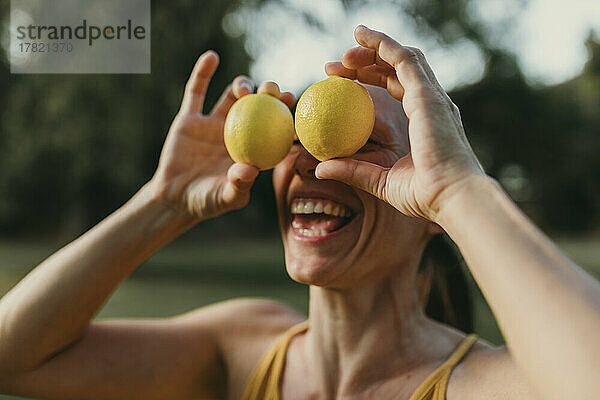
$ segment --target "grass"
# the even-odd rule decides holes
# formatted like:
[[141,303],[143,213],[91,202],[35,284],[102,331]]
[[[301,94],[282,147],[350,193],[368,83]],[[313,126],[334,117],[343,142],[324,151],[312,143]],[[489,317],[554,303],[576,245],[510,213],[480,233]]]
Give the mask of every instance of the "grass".
[[[247,296],[276,298],[287,303],[304,314],[307,306],[307,288],[292,281],[284,271],[283,252],[280,243],[260,242],[238,246],[233,250],[227,246],[217,246],[204,243],[191,245],[171,244],[154,255],[126,280],[122,283],[98,315],[99,318],[127,317],[141,318],[164,317],[182,313],[207,304],[227,299]],[[0,296],[5,293],[24,276],[28,271],[57,249],[45,244],[4,243],[0,243]]]
[[[225,244],[217,245],[204,242],[194,244],[177,242],[165,247],[145,263],[120,286],[98,314],[97,318],[158,318],[180,314],[217,301],[247,296],[272,298],[286,303],[301,313],[306,313],[308,301],[308,289],[290,280],[285,272],[281,243],[265,241],[236,245],[233,249]],[[0,297],[14,286],[33,267],[58,249],[54,245],[31,242],[0,242]],[[559,239],[559,244],[563,251],[598,278],[600,278],[600,236]],[[470,284],[474,304],[475,332],[493,344],[503,343],[503,339],[488,306],[472,278]],[[17,397],[0,395],[0,400],[21,399]]]

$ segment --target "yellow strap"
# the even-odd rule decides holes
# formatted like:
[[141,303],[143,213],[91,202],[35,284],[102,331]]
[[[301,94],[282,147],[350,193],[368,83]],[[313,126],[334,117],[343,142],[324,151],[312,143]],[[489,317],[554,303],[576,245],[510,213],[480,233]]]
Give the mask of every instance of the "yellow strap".
[[477,340],[477,335],[471,334],[464,339],[446,361],[431,374],[419,387],[411,397],[410,400],[444,400],[445,398],[449,377],[452,371],[470,349]]
[[294,326],[283,334],[263,357],[254,369],[242,395],[241,400],[279,400],[279,382],[284,365],[288,346],[293,337],[299,333],[308,329],[308,320]]
[[[294,336],[308,329],[308,320],[294,326],[281,336],[262,358],[253,371],[244,390],[241,400],[279,400],[279,384],[284,365],[288,346]],[[419,387],[409,400],[445,400],[445,395],[450,374],[454,368],[461,360],[477,340],[477,335],[471,334],[463,340],[447,360],[430,375]]]

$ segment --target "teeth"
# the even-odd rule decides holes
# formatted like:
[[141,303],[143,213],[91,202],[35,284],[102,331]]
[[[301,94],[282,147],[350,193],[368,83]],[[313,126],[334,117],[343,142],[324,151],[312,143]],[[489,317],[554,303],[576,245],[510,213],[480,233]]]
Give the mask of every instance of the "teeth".
[[298,232],[303,236],[313,237],[316,236],[323,236],[327,234],[328,233],[324,230],[320,229],[315,230],[307,229],[298,229]]
[[313,213],[314,206],[313,202],[310,201],[305,204],[303,212],[306,214],[310,214]]
[[353,214],[351,211],[342,205],[335,205],[331,202],[315,201],[305,201],[297,200],[292,202],[290,209],[291,214],[311,214],[315,213],[318,214],[322,213],[329,215],[340,217],[349,217]]
[[315,206],[314,208],[314,212],[317,213],[322,213],[324,209],[323,203],[319,201]]

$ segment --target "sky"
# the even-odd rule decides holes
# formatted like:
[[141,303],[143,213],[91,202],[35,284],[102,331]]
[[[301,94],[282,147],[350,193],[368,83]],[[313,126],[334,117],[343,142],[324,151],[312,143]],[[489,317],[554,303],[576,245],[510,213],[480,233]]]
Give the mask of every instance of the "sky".
[[[258,10],[242,8],[226,17],[222,24],[231,37],[246,33],[246,48],[253,58],[249,75],[258,82],[269,80],[279,83],[282,88],[299,94],[310,84],[325,78],[323,67],[326,62],[337,60],[346,49],[356,46],[352,33],[356,25],[361,24],[384,32],[403,44],[419,47],[423,50],[442,86],[447,90],[479,80],[483,74],[485,61],[477,46],[467,40],[461,40],[450,47],[438,43],[433,37],[418,33],[414,21],[399,11],[398,6],[382,1],[372,1],[348,13],[344,11],[339,0],[283,0],[278,4],[270,3]],[[538,84],[552,85],[572,78],[580,72],[588,57],[584,42],[593,28],[600,37],[600,2],[591,0],[503,0],[474,0],[471,12],[488,27],[493,43],[516,54],[521,67],[529,81]],[[299,11],[309,15],[322,26],[323,30],[307,24]]]

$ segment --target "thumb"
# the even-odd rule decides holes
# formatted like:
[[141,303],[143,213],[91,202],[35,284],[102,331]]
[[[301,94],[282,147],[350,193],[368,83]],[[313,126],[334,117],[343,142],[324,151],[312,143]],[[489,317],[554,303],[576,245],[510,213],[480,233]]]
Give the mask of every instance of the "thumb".
[[369,162],[346,158],[325,161],[318,164],[315,171],[315,176],[319,179],[333,179],[353,186],[369,193],[383,200],[384,198],[386,183],[389,169]]
[[229,169],[227,175],[227,181],[223,190],[223,202],[228,206],[235,208],[240,208],[246,205],[250,196],[250,190],[259,172],[257,168],[243,163],[234,163]]

